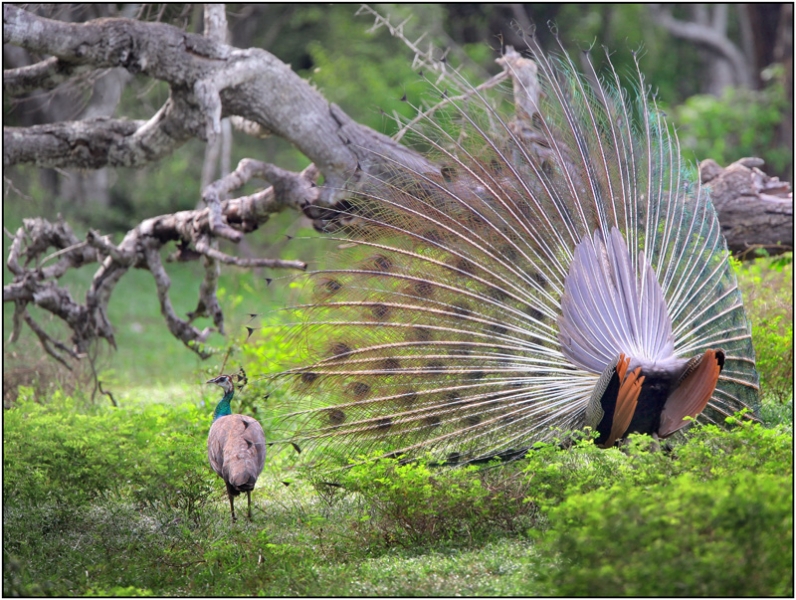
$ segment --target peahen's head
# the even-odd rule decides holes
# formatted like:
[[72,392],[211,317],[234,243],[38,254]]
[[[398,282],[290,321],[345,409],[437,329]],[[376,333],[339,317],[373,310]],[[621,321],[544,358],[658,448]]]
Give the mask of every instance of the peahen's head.
[[234,391],[234,387],[232,379],[229,375],[222,374],[215,378],[207,381],[206,383],[214,383],[220,386],[225,391],[225,395],[230,394]]

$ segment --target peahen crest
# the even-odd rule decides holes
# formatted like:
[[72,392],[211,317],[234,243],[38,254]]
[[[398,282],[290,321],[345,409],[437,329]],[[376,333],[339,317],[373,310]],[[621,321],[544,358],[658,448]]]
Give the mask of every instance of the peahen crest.
[[[725,243],[707,191],[688,174],[677,145],[654,101],[642,92],[631,102],[612,69],[604,79],[579,75],[569,57],[551,58],[536,50],[531,61],[510,50],[500,60],[514,82],[515,115],[506,115],[477,89],[446,95],[445,108],[408,126],[438,168],[427,172],[396,165],[387,176],[360,181],[327,225],[329,250],[318,269],[308,272],[299,283],[304,297],[295,310],[294,340],[304,348],[303,362],[278,376],[290,389],[291,412],[283,422],[307,457],[346,460],[371,452],[410,456],[428,452],[448,464],[519,455],[559,429],[596,428],[607,446],[631,430],[668,435],[686,424],[688,415],[716,423],[744,407],[755,407],[758,386],[749,329]],[[636,88],[645,89],[640,71]]]

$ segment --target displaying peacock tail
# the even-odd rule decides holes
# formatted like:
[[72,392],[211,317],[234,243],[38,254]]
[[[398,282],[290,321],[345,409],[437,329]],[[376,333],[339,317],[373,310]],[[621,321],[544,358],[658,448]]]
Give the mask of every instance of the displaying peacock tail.
[[[289,388],[292,410],[283,423],[308,457],[345,460],[376,452],[413,456],[427,453],[450,464],[520,455],[536,442],[587,425],[598,431],[597,443],[608,447],[632,431],[668,436],[687,424],[690,416],[716,423],[744,407],[755,407],[758,386],[749,329],[725,243],[707,191],[686,171],[677,142],[654,101],[641,91],[632,103],[612,67],[606,79],[578,75],[569,57],[551,58],[536,50],[533,62],[509,52],[501,61],[514,79],[517,116],[510,119],[473,88],[455,98],[449,91],[444,109],[410,126],[416,140],[439,168],[428,172],[397,165],[386,176],[360,182],[329,224],[327,263],[298,282],[304,298],[295,308],[294,340],[304,348],[303,362],[279,375]],[[535,63],[541,90],[531,89],[525,74]],[[645,89],[640,72],[636,88]]]

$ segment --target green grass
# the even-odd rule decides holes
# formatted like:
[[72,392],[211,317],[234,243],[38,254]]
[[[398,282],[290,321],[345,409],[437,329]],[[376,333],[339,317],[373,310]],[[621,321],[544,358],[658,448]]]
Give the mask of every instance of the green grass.
[[543,564],[532,543],[522,539],[501,539],[472,549],[434,550],[418,553],[396,552],[350,565],[329,567],[321,572],[323,576],[337,574],[334,589],[336,595],[355,596],[416,596],[420,597],[443,596],[534,596],[550,594],[550,588],[537,581],[540,568]]
[[[215,390],[196,395],[194,403],[161,403],[127,397],[120,408],[92,405],[57,393],[41,404],[31,388],[6,415],[4,430],[4,595],[329,595],[537,595],[585,593],[583,584],[602,593],[767,595],[792,593],[792,433],[787,423],[760,425],[739,421],[730,429],[698,427],[669,452],[649,451],[649,438],[639,437],[624,449],[600,450],[586,438],[568,450],[541,444],[528,458],[495,469],[430,469],[422,463],[403,466],[388,460],[366,463],[341,474],[323,476],[298,468],[294,451],[272,447],[254,495],[254,519],[231,524],[223,484],[206,465],[205,442]],[[666,564],[677,556],[679,579],[649,580],[648,565]],[[724,564],[732,565],[733,577],[720,575]],[[242,517],[246,500],[239,498],[236,505]],[[344,487],[329,487],[324,480],[340,482]]]

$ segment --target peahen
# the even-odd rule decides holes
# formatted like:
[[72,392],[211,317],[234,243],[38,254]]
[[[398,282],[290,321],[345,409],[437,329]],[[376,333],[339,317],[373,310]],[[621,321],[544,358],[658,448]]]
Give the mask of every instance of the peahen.
[[[305,350],[302,363],[279,374],[288,384],[294,404],[284,423],[306,456],[345,461],[372,452],[408,458],[426,453],[448,465],[523,455],[535,442],[588,426],[597,433],[596,443],[608,448],[631,432],[670,436],[696,417],[717,424],[743,407],[755,408],[758,386],[749,327],[716,214],[706,191],[681,161],[679,145],[655,103],[643,90],[632,104],[611,65],[606,78],[580,76],[567,55],[554,59],[536,50],[532,62],[511,51],[501,60],[514,81],[516,116],[510,120],[475,88],[459,94],[441,92],[445,106],[432,117],[418,118],[409,126],[438,168],[431,171],[396,164],[386,176],[361,180],[323,226],[336,231],[324,267],[307,273],[298,286],[306,296],[295,308],[294,336]],[[540,89],[532,89],[532,76],[537,70]],[[646,89],[639,71],[637,89]]]
[[231,510],[232,520],[236,521],[234,506],[234,497],[245,491],[248,499],[248,517],[251,521],[251,493],[263,468],[266,452],[264,432],[259,422],[251,417],[239,414],[232,414],[230,404],[234,394],[234,384],[231,376],[223,374],[206,382],[218,384],[224,391],[224,395],[214,410],[212,424],[207,439],[208,456],[211,467],[225,482]]

